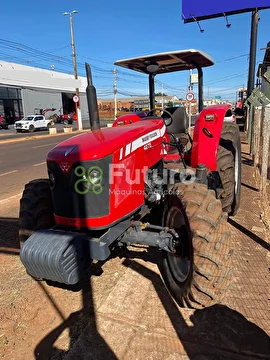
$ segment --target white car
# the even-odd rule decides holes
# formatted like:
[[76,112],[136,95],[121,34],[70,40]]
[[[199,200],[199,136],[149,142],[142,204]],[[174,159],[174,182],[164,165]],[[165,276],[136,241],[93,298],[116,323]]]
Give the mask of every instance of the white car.
[[51,120],[47,120],[43,115],[29,115],[14,123],[14,127],[17,132],[21,132],[25,131],[32,132],[36,130],[48,129],[48,127],[51,122]]

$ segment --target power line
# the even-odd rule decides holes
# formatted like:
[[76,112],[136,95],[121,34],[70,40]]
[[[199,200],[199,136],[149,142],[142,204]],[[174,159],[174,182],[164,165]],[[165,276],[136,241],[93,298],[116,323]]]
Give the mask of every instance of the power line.
[[249,56],[249,54],[243,54],[241,55],[235,56],[223,59],[224,60],[219,60],[214,63],[219,63],[229,61],[235,60],[240,58]]
[[[55,70],[66,73],[72,74],[72,60],[70,55],[67,56],[52,54],[69,47],[69,45],[52,49],[47,51],[42,51],[17,42],[3,39],[0,39],[0,48],[5,49],[11,52],[10,55],[4,52],[0,52],[0,57],[6,61],[14,60],[20,64],[26,64],[51,70],[51,64],[55,64]],[[82,55],[77,55],[78,57],[87,59],[104,64],[108,64],[112,68],[98,66],[90,64],[93,71],[93,77],[100,79],[111,79],[113,85],[113,62],[111,62]],[[145,86],[147,83],[147,77],[143,74],[139,74],[121,69],[117,69],[117,73],[121,76],[116,78],[121,82],[126,82],[134,84],[141,84]],[[185,86],[177,87],[170,86],[163,82],[156,80],[157,85],[163,84],[164,89],[170,92],[185,93]],[[218,79],[212,80],[204,85],[210,85],[224,81],[228,81],[241,76],[246,76],[246,72],[242,74],[234,74]],[[250,54],[242,54],[237,56],[226,58],[222,60],[219,60],[215,63],[220,63],[239,59],[247,56]],[[85,76],[85,64],[79,61],[77,64],[80,76]],[[138,96],[133,93],[122,89],[123,92],[131,96]],[[19,53],[25,55],[25,57],[19,57],[15,55]],[[135,79],[145,79],[145,82]],[[134,80],[130,80],[133,76]]]

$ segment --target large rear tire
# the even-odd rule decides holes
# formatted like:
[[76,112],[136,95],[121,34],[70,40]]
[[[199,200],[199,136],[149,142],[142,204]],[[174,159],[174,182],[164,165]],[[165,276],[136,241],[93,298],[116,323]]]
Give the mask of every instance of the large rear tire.
[[231,257],[232,253],[231,246],[231,236],[228,228],[227,219],[227,214],[223,212],[220,200],[216,199],[215,194],[213,190],[208,190],[206,186],[201,184],[192,184],[188,185],[178,184],[174,187],[175,195],[168,196],[168,207],[166,217],[166,226],[174,229],[178,234],[180,241],[175,254],[164,251],[164,255],[161,268],[161,273],[168,289],[180,306],[199,309],[211,306],[221,301],[231,281]]
[[45,179],[38,179],[30,182],[26,185],[24,190],[20,201],[19,224],[19,236],[20,248],[27,239],[28,239],[33,232],[39,230],[45,230],[51,228],[55,225],[54,217],[54,213],[51,192],[49,184],[49,180]]
[[241,192],[241,143],[239,130],[238,125],[229,123],[225,123],[223,126],[221,135],[220,142],[218,149],[217,162],[217,169],[219,172],[223,187],[223,191],[220,196],[220,199],[222,203],[223,211],[227,212],[230,216],[234,216],[237,212],[239,208],[240,204]]

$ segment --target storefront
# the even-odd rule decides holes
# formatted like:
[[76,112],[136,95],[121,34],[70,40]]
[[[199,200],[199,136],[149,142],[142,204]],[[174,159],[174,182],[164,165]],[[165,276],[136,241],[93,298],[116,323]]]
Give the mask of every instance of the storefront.
[[22,101],[21,90],[20,88],[6,87],[0,87],[0,116],[4,116],[8,124],[12,124],[17,120],[23,117],[23,110]]

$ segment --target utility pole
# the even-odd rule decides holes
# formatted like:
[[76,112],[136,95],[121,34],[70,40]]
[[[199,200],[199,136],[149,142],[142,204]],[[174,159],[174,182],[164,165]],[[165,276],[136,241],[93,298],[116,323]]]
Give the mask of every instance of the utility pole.
[[164,104],[164,103],[163,99],[164,101],[163,96],[164,92],[163,87],[163,82],[162,84],[162,109]]
[[255,75],[256,57],[257,38],[258,26],[259,19],[258,10],[256,9],[252,11],[251,31],[250,42],[250,47],[249,68],[248,80],[247,89],[247,97],[249,97],[251,93],[254,88]]
[[[74,34],[73,23],[72,15],[78,13],[78,11],[76,10],[74,10],[70,12],[64,12],[63,15],[69,15],[70,24],[71,40],[72,55],[74,71],[74,76],[75,80],[78,80],[77,67],[76,55],[75,46]],[[76,102],[75,104],[77,119],[77,126],[78,130],[82,130],[82,119],[81,115],[80,102]],[[79,88],[76,87],[75,91],[76,93],[76,95],[79,99]]]
[[114,117],[116,120],[117,116],[117,72],[115,67],[113,71],[114,77]]
[[[189,121],[189,128],[188,130],[190,135],[191,131],[191,113],[192,107],[191,107],[192,105],[190,100],[189,102],[189,115],[188,113],[189,117],[188,115]],[[193,90],[192,89],[192,80],[191,82],[192,76],[192,69],[190,69],[189,85],[189,91]]]

